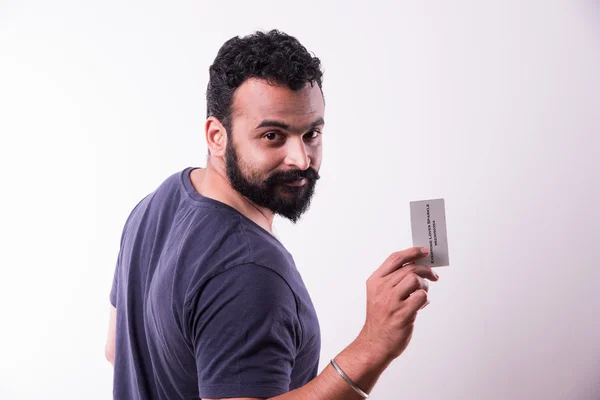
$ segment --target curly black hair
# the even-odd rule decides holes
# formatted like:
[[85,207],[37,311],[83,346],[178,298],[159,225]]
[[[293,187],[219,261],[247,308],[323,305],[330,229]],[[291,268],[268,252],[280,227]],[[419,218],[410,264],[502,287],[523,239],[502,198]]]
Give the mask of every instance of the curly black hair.
[[304,46],[294,37],[277,30],[266,32],[258,31],[242,38],[238,36],[230,39],[223,44],[209,69],[210,77],[206,93],[207,103],[207,117],[214,116],[221,122],[230,136],[231,129],[231,119],[233,96],[236,89],[249,78],[261,78],[274,85],[285,85],[292,90],[298,90],[302,88],[308,83],[312,85],[317,84],[322,92],[322,78],[321,63],[318,57],[310,54]]

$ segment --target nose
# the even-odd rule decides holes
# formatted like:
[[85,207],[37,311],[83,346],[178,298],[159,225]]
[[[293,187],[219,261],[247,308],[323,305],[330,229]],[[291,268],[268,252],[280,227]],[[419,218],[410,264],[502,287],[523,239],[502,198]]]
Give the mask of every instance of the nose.
[[306,146],[302,139],[298,140],[288,140],[287,147],[287,152],[285,160],[285,164],[289,166],[294,167],[301,170],[306,170],[310,165],[311,161],[309,155],[307,151]]

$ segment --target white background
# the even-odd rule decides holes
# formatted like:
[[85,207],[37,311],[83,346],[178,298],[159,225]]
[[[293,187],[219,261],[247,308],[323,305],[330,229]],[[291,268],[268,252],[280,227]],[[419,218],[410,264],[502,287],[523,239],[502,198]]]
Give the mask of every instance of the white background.
[[215,1],[208,2],[0,1],[0,268],[0,399],[106,399],[111,397],[112,369],[104,357],[110,287],[122,226],[133,206],[171,174],[189,165],[204,166],[206,151],[203,129],[208,68],[225,39],[275,27],[295,36],[323,61],[325,71],[326,123],[322,176],[312,208],[297,226],[278,219],[275,230],[294,256],[320,316],[323,338],[321,368],[356,337],[365,319],[365,280],[392,251],[411,247],[409,201],[442,197],[446,199],[451,267],[438,269],[442,279],[430,288],[431,305],[421,313],[410,348],[384,373],[372,395],[372,399],[474,399],[600,399],[600,298],[597,291],[600,274],[600,208],[600,3],[596,1],[298,1]]

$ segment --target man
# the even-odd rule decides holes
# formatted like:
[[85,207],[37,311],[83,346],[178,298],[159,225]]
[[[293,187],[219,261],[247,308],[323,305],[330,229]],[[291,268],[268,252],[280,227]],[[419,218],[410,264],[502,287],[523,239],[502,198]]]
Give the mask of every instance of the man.
[[110,298],[113,305],[106,354],[114,366],[114,398],[119,399],[333,399],[363,399],[383,371],[408,346],[417,312],[427,304],[427,280],[438,280],[431,267],[415,265],[413,261],[427,254],[417,247],[393,254],[371,277],[367,284],[367,321],[357,338],[319,375],[320,337],[319,325],[313,305],[291,255],[271,233],[273,218],[277,214],[296,222],[307,209],[319,177],[324,119],[321,64],[294,37],[275,31],[230,39],[223,45],[210,69],[205,130],[209,154],[206,168],[187,168],[173,175],[135,206],[125,224]]

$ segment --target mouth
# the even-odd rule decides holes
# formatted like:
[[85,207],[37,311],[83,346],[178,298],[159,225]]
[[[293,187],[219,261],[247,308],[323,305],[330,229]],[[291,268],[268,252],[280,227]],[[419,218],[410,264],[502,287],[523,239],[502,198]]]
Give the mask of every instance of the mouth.
[[300,178],[300,179],[288,182],[285,183],[285,185],[293,187],[298,187],[303,186],[307,183],[307,179],[305,178]]

